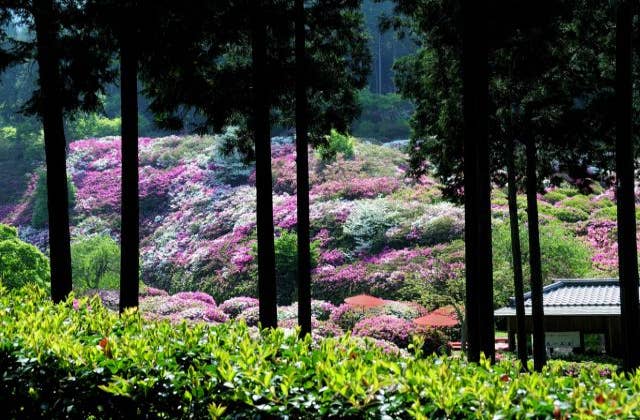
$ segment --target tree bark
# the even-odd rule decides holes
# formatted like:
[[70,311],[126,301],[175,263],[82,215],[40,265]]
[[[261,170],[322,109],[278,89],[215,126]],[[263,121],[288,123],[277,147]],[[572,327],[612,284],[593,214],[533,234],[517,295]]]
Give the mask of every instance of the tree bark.
[[297,240],[298,278],[298,322],[300,326],[302,335],[311,334],[311,268],[310,239],[309,190],[308,143],[308,101],[307,97],[305,31],[305,17],[304,0],[295,0],[295,49],[296,71],[296,129],[297,183]]
[[487,5],[485,1],[467,0],[462,3],[464,24],[463,43],[463,85],[464,107],[464,178],[465,200],[465,255],[466,277],[466,313],[468,340],[468,359],[477,363],[482,352],[493,361],[495,357],[495,341],[493,309],[493,294],[490,192],[488,131],[488,66]]
[[64,130],[63,106],[61,102],[62,88],[56,42],[58,34],[53,1],[49,0],[35,0],[33,14],[36,32],[37,58],[39,69],[39,81],[41,92],[41,109],[39,110],[43,125],[46,163],[49,241],[50,245],[51,291],[52,300],[57,303],[65,300],[72,289],[72,278],[69,223],[68,185],[66,169],[66,140]]
[[533,345],[534,367],[535,371],[541,371],[546,362],[546,353],[544,323],[543,292],[543,287],[541,267],[541,257],[539,235],[538,208],[537,207],[537,177],[536,173],[537,163],[535,139],[531,136],[526,143],[527,201],[527,207],[529,242],[529,253],[531,277],[532,316],[533,326]]
[[136,21],[134,17],[136,11],[126,10],[125,23],[121,31],[120,48],[121,100],[122,135],[121,139],[122,163],[121,192],[122,196],[121,205],[121,261],[120,284],[120,301],[119,306],[121,313],[125,308],[138,307],[139,282],[139,243],[138,144],[138,105],[137,100],[138,54],[136,42],[137,34],[135,29]]
[[521,362],[523,369],[527,370],[527,343],[525,325],[525,313],[522,262],[517,201],[517,190],[515,172],[514,140],[509,138],[507,146],[507,167],[508,189],[508,198],[512,254],[512,265],[514,273],[514,292],[516,308],[516,317],[517,349],[518,357]]
[[277,303],[274,238],[272,192],[271,152],[270,133],[270,105],[269,100],[266,38],[267,34],[263,3],[259,1],[251,6],[251,26],[252,48],[254,106],[252,119],[255,143],[256,163],[256,197],[258,258],[258,281],[259,313],[260,323],[263,328],[272,328],[277,327]]
[[623,366],[626,371],[632,371],[640,366],[640,330],[637,251],[634,182],[634,156],[632,132],[632,23],[633,15],[631,1],[621,0],[618,2],[616,34],[616,92],[617,104],[616,153],[618,252],[619,266],[621,313],[621,319]]

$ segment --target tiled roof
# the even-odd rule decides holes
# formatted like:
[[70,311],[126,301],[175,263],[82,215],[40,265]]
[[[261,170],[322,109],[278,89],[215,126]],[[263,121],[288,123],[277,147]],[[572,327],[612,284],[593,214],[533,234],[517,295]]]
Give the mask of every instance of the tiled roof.
[[[617,279],[561,279],[543,288],[544,315],[620,315],[620,294],[619,283]],[[495,310],[495,316],[515,316],[515,300],[511,297],[509,306]],[[531,315],[531,293],[525,293],[525,315]]]

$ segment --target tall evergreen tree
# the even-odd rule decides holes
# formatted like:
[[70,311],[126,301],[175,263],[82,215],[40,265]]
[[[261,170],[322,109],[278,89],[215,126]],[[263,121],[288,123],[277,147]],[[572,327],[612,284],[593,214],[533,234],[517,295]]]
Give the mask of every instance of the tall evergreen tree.
[[138,90],[137,86],[138,76],[138,8],[137,1],[125,2],[125,6],[121,10],[123,14],[121,26],[119,31],[121,106],[122,129],[121,144],[122,151],[121,206],[121,262],[120,285],[120,312],[126,308],[138,306],[139,282],[139,231],[138,156]]
[[298,288],[298,322],[301,328],[301,334],[311,334],[311,264],[309,198],[308,130],[307,114],[308,102],[307,96],[305,30],[305,9],[304,0],[295,0],[295,52],[296,74],[296,128],[297,210]]
[[468,338],[468,358],[472,361],[479,361],[481,351],[489,358],[494,359],[493,287],[492,280],[490,183],[488,129],[488,17],[486,1],[467,0],[462,2],[463,28],[463,53],[462,58],[464,117],[464,179],[465,217],[466,319]]
[[42,120],[44,135],[47,176],[47,198],[49,223],[51,282],[51,295],[55,303],[65,299],[72,289],[71,258],[69,224],[68,185],[66,167],[66,142],[65,138],[60,69],[59,62],[60,58],[57,42],[60,29],[57,21],[59,14],[54,5],[53,0],[33,0],[33,15],[36,37],[40,92],[42,104]]
[[516,312],[517,354],[524,370],[526,370],[528,357],[527,350],[527,337],[525,325],[524,285],[523,281],[522,260],[517,202],[516,168],[515,161],[514,140],[511,138],[507,140],[507,155],[506,157],[507,163],[508,202],[510,223],[511,245],[512,249],[512,264],[514,275],[514,292]]
[[252,5],[250,13],[253,86],[254,101],[251,119],[255,142],[256,170],[256,191],[258,251],[258,282],[259,316],[262,327],[277,327],[277,303],[272,195],[272,186],[270,124],[270,99],[267,60],[267,47],[266,43],[267,33],[265,14],[267,12],[262,6],[262,1],[257,1]]
[[635,204],[635,182],[634,171],[635,157],[632,139],[633,90],[632,75],[632,23],[635,10],[630,0],[618,0],[617,9],[616,42],[616,95],[617,99],[616,152],[618,249],[621,313],[622,348],[624,369],[628,371],[633,371],[640,366],[640,327],[638,281],[638,273]]
[[79,27],[85,17],[83,13],[82,2],[46,0],[6,0],[0,8],[0,16],[19,22],[36,35],[33,39],[17,40],[8,38],[4,27],[0,28],[0,39],[4,41],[0,46],[5,52],[1,54],[0,66],[35,61],[38,65],[38,87],[22,111],[39,116],[42,122],[44,134],[47,186],[51,277],[51,293],[54,301],[59,302],[66,298],[72,287],[69,224],[68,191],[66,168],[66,140],[64,130],[64,117],[77,110],[86,111],[96,110],[100,106],[99,94],[103,85],[114,77],[107,64],[110,58],[101,47],[102,41],[91,32],[82,32]]
[[544,326],[543,289],[538,215],[537,200],[538,181],[537,176],[537,156],[536,145],[534,136],[528,136],[526,143],[526,162],[527,184],[526,192],[527,198],[527,206],[529,247],[530,261],[533,337],[534,367],[535,371],[541,371],[546,362],[546,350]]

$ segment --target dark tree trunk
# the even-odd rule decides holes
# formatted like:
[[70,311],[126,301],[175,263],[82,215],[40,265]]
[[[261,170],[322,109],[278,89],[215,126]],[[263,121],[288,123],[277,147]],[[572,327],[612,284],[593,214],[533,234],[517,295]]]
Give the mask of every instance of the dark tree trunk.
[[541,371],[546,362],[546,353],[544,323],[543,292],[543,287],[541,267],[541,257],[539,235],[538,210],[537,205],[537,177],[536,173],[537,163],[535,139],[531,136],[526,143],[527,200],[527,208],[529,243],[529,254],[531,278],[532,315],[533,327],[533,345],[534,367],[535,371]]
[[517,202],[517,190],[515,172],[514,141],[510,139],[507,146],[507,167],[508,189],[508,198],[510,222],[513,267],[514,275],[514,290],[516,309],[517,339],[517,349],[518,357],[522,364],[523,369],[527,370],[527,343],[525,325],[525,312],[523,282],[522,259]]
[[621,328],[623,340],[623,364],[625,370],[631,371],[640,366],[640,331],[637,252],[634,183],[634,155],[632,139],[632,9],[630,1],[620,0],[618,4],[617,16],[616,57],[616,88],[617,106],[616,153],[618,249],[621,307]]
[[297,215],[298,301],[298,321],[301,328],[301,335],[311,334],[311,303],[310,272],[311,268],[310,245],[309,196],[308,138],[308,126],[306,80],[305,66],[306,60],[305,37],[305,17],[304,0],[295,0],[295,48],[296,70],[296,138],[297,170]]
[[487,357],[494,361],[495,340],[494,335],[491,225],[490,186],[488,142],[488,68],[487,9],[486,1],[466,0],[463,4],[464,29],[463,38],[464,152],[465,226],[466,306],[466,317],[468,337],[468,359],[477,362],[480,358],[480,353],[484,352]]
[[258,278],[259,316],[262,327],[267,328],[277,327],[277,301],[275,263],[272,191],[271,153],[270,134],[270,110],[268,86],[269,82],[268,78],[266,40],[267,33],[264,12],[261,1],[251,6],[251,24],[252,48],[254,104],[252,123],[254,132],[256,160],[257,220],[258,264]]
[[[138,307],[139,281],[139,206],[138,183],[138,131],[137,76],[138,64],[136,40],[135,19],[128,19],[121,32],[120,50],[122,134],[121,138],[122,164],[121,243],[120,302],[120,311],[132,307]],[[135,16],[130,11],[129,16]]]
[[70,246],[68,190],[66,167],[66,142],[64,130],[63,107],[61,101],[61,84],[56,46],[57,33],[54,6],[52,0],[35,0],[34,5],[34,21],[36,30],[37,58],[39,69],[39,81],[42,98],[40,113],[43,125],[46,163],[50,254],[51,280],[51,296],[55,303],[65,300],[72,289],[71,257]]

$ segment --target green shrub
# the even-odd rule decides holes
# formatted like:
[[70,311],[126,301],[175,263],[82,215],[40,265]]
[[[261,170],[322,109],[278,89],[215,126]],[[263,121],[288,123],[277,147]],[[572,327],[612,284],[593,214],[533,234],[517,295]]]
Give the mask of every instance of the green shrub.
[[562,207],[578,209],[588,214],[590,213],[590,211],[596,207],[595,203],[591,201],[590,197],[583,195],[576,195],[563,200],[560,204]]
[[119,287],[120,269],[120,247],[110,236],[103,235],[86,238],[72,244],[71,248],[72,256],[72,264],[74,288],[80,291],[88,289],[108,288],[115,289]]
[[97,298],[54,305],[43,290],[34,287],[18,291],[0,291],[0,364],[3,373],[0,377],[0,403],[5,418],[419,418],[584,418],[635,418],[640,410],[640,370],[634,374],[617,374],[615,366],[551,361],[541,372],[521,373],[519,363],[510,359],[492,365],[483,359],[477,364],[468,363],[461,358],[422,355],[419,341],[413,342],[412,355],[386,351],[372,341],[345,336],[314,341],[309,335],[302,339],[279,329],[253,331],[240,322],[211,326],[201,323],[193,324],[145,321],[137,313],[128,311],[121,316],[105,309]]
[[564,194],[556,190],[552,190],[544,194],[544,199],[552,204],[554,204],[565,199],[567,196]]
[[[31,223],[33,227],[42,228],[48,224],[48,207],[47,184],[47,178],[45,170],[39,170],[39,174],[34,196],[32,218]],[[69,209],[71,210],[75,205],[76,188],[70,176],[67,180],[68,186],[68,191]]]
[[[283,305],[288,305],[297,300],[297,277],[298,269],[297,265],[298,261],[297,256],[297,232],[282,231],[280,235],[276,237],[274,241],[276,264],[277,284],[278,304]],[[319,254],[317,241],[311,242],[311,264],[312,268],[316,266]]]
[[29,282],[33,282],[43,287],[47,287],[50,278],[49,265],[48,259],[34,246],[20,240],[16,229],[6,225],[0,224],[0,282],[6,287],[10,289],[19,288]]
[[573,223],[586,220],[589,218],[589,213],[586,212],[578,208],[566,207],[557,207],[553,209],[552,213],[555,217],[564,222]]
[[340,154],[346,159],[350,159],[354,157],[354,139],[347,134],[342,134],[333,128],[329,135],[325,137],[325,143],[317,147],[317,152],[321,160],[327,162],[334,160],[337,155]]
[[[615,205],[614,207],[604,207],[593,212],[592,218],[599,220],[618,220],[618,210]],[[636,221],[638,215],[636,213]]]

